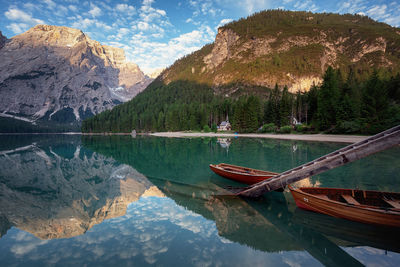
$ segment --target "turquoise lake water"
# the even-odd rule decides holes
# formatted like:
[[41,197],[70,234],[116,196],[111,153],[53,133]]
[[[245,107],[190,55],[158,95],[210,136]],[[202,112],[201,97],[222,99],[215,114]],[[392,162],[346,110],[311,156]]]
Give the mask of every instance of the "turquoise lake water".
[[[365,225],[297,209],[289,192],[273,192],[255,200],[218,196],[229,186],[243,186],[218,176],[209,169],[208,164],[222,162],[278,172],[284,171],[345,146],[345,144],[244,138],[229,139],[207,138],[171,138],[116,136],[23,135],[19,136],[0,136],[0,266],[126,266],[318,266],[398,266],[400,262],[400,230]],[[312,186],[353,188],[400,192],[400,146],[302,181],[302,185]]]

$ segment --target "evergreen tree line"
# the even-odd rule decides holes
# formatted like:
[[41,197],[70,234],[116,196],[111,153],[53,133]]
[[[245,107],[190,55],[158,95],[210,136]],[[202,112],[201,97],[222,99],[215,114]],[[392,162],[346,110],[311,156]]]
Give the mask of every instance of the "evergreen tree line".
[[321,86],[312,86],[308,92],[290,93],[286,86],[281,90],[277,84],[274,89],[266,89],[264,96],[244,95],[235,99],[214,94],[214,90],[207,85],[184,81],[177,81],[166,85],[159,81],[153,82],[147,89],[132,100],[84,121],[82,125],[82,132],[129,132],[135,129],[139,131],[169,131],[215,129],[217,124],[229,117],[234,131],[243,132],[256,132],[262,125],[267,125],[274,129],[290,129],[287,125],[292,125],[296,121],[302,123],[302,127],[297,127],[297,129],[335,133],[361,133],[370,134],[378,132],[400,123],[400,75],[385,78],[381,78],[377,71],[373,72],[367,81],[359,82],[351,70],[345,79],[340,71],[329,67],[325,73]]

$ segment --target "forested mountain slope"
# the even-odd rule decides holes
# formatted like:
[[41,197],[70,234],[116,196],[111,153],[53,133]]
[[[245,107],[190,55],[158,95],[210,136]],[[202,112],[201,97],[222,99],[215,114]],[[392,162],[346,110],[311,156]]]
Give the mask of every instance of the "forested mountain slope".
[[354,15],[320,14],[274,10],[261,12],[221,27],[214,43],[180,59],[162,73],[146,90],[131,101],[84,122],[82,130],[86,132],[129,132],[133,129],[144,131],[158,131],[197,130],[213,128],[228,116],[233,125],[234,130],[242,132],[254,132],[263,125],[270,124],[264,131],[287,131],[295,120],[307,125],[301,129],[343,133],[373,133],[400,122],[400,29],[376,22],[365,16]]
[[307,12],[299,12],[273,10],[257,13],[247,18],[232,22],[220,28],[214,43],[207,45],[200,50],[177,61],[162,73],[162,79],[166,84],[178,80],[186,80],[207,84],[215,88],[220,86],[238,82],[248,84],[264,86],[272,88],[277,83],[282,86],[287,85],[290,92],[295,92],[299,90],[309,90],[313,83],[318,84],[322,81],[322,77],[328,66],[342,69],[346,74],[351,67],[357,77],[364,79],[372,72],[373,68],[384,69],[390,72],[396,72],[400,66],[400,29],[392,27],[386,24],[377,22],[365,16],[347,14],[343,15],[327,13],[318,14]]

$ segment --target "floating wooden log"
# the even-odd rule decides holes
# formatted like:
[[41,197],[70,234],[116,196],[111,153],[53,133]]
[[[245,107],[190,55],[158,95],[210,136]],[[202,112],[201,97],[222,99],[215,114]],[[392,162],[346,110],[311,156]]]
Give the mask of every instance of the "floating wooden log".
[[312,161],[277,175],[271,178],[245,188],[240,188],[233,191],[234,194],[247,197],[258,197],[267,192],[273,191],[285,187],[290,184],[306,178],[346,164],[360,159],[372,154],[385,150],[394,146],[400,144],[400,125],[368,138],[338,150]]

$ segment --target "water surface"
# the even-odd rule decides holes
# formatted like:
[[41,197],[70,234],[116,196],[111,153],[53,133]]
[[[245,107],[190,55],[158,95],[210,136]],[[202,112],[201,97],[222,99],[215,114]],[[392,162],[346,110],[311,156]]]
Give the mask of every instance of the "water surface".
[[[208,164],[222,162],[279,172],[286,170],[340,148],[344,144],[243,138],[233,139],[201,138],[170,138],[115,136],[33,136],[0,136],[0,262],[5,266],[81,265],[94,266],[102,265],[131,266],[155,265],[236,266],[250,265],[295,266],[358,266],[363,265],[396,266],[400,259],[400,231],[361,224],[301,210],[296,207],[289,193],[270,193],[257,200],[215,196],[230,186],[241,186],[209,171]],[[357,188],[400,192],[400,147],[391,149],[303,181],[302,184],[313,186]]]

